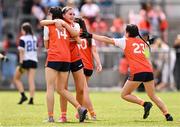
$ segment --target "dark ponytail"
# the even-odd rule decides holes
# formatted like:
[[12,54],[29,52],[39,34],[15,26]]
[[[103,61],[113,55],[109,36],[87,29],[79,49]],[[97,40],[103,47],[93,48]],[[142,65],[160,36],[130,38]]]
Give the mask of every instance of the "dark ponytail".
[[25,32],[27,34],[33,35],[32,27],[29,22],[24,22],[26,23],[23,23],[21,27]]
[[126,27],[126,31],[129,35],[129,37],[135,37],[139,36],[142,41],[143,39],[144,44],[145,42],[151,51],[151,49],[150,46],[146,40],[139,34],[139,30],[137,26],[138,25],[132,24],[128,24]]
[[21,29],[23,29],[25,31],[26,35],[29,34],[31,35],[34,42],[34,38],[33,35],[34,36],[31,24],[28,22],[26,22],[21,25]]
[[144,41],[149,48],[150,52],[151,50],[151,48],[149,43],[139,34],[138,36]]
[[[92,38],[86,38],[87,42],[88,42],[88,46],[91,47],[92,45]],[[83,27],[80,26],[83,32],[87,32],[87,28],[85,24],[85,21]]]
[[[85,22],[82,18],[75,18],[75,22],[79,24],[80,26],[80,28],[83,34],[85,31],[85,33],[88,32],[87,29]],[[87,42],[88,42],[88,46],[91,47],[92,45],[92,38],[86,38]]]

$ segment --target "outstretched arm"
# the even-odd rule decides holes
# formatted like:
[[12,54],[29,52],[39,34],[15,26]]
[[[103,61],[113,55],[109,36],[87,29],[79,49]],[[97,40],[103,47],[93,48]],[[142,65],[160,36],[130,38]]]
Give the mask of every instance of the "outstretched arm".
[[92,38],[98,41],[103,42],[107,44],[111,44],[115,45],[115,43],[113,39],[114,38],[110,38],[108,37],[95,34],[91,34],[87,32],[83,32],[80,36],[80,37],[85,38]]
[[113,39],[108,37],[95,34],[92,34],[92,38],[101,42],[103,42],[107,44],[113,44],[114,45],[115,44]]

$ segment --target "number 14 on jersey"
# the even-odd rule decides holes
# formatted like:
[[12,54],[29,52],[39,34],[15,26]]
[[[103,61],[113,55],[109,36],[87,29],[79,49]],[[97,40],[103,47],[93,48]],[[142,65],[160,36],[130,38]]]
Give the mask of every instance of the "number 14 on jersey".
[[65,40],[67,37],[66,29],[64,27],[62,32],[61,30],[60,30],[56,28],[57,35],[59,39],[60,39],[62,36]]

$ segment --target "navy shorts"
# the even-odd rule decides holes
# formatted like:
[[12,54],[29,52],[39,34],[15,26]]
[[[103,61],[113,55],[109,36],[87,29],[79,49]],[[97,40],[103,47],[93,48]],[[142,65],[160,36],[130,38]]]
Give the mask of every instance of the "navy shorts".
[[133,81],[137,81],[146,82],[150,81],[154,79],[153,73],[151,72],[139,72],[141,73],[137,73],[133,75],[130,75],[128,78],[128,80]]
[[83,68],[84,66],[82,60],[81,59],[74,62],[71,62],[70,64],[70,68],[71,72],[75,72]]
[[24,62],[23,60],[22,66],[24,69],[28,69],[32,68],[36,69],[37,67],[37,62],[35,61],[29,60],[25,60]]
[[53,69],[57,71],[66,72],[70,70],[70,62],[60,62],[52,61],[48,61],[47,66],[48,67]]
[[87,69],[84,68],[83,71],[84,71],[84,75],[87,76],[92,76],[93,72],[93,70]]

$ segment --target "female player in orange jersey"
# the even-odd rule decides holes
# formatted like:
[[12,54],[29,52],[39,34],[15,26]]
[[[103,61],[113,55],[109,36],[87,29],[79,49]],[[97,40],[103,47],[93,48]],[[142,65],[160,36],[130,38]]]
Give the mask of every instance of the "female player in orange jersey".
[[[83,73],[83,65],[79,49],[77,45],[78,38],[71,38],[70,41],[70,47],[71,59],[70,70],[72,73],[74,79],[76,90],[76,98],[80,104],[83,104],[84,89],[84,85],[88,85],[87,84],[85,77]],[[79,24],[74,22],[74,16],[75,16],[73,8],[69,7],[64,7],[62,10],[63,20],[65,21],[72,27],[79,32],[80,32],[80,29]],[[66,116],[67,107],[67,103],[66,99],[62,96],[60,97],[61,109],[61,115],[59,121],[60,122],[65,122],[67,121]],[[66,90],[68,86],[68,82],[66,85]]]
[[[102,68],[99,56],[97,52],[94,40],[90,39],[81,39],[81,43],[79,44],[77,49],[77,45],[74,44],[75,42],[72,43],[73,50],[72,51],[77,53],[80,54],[81,57],[73,56],[71,54],[73,60],[74,59],[79,59],[79,62],[81,59],[84,66],[83,69],[84,74],[82,74],[82,69],[79,68],[79,72],[76,72],[75,74],[74,69],[77,68],[78,68],[78,66],[77,62],[72,62],[71,65],[71,69],[75,82],[78,78],[76,80],[76,74],[80,79],[80,77],[84,77],[85,74],[85,82],[83,90],[84,88],[83,106],[87,108],[93,120],[96,120],[96,114],[93,107],[92,103],[90,99],[88,90],[88,86],[87,84],[89,79],[93,72],[93,58],[94,56],[97,66],[97,72],[99,72],[103,69]],[[61,113],[62,113],[59,121],[62,122],[66,122],[67,120],[66,116],[67,106],[67,101],[63,99],[65,98],[60,98],[61,106]],[[87,31],[86,28],[85,24],[83,20],[79,18],[76,18],[75,20],[80,26],[81,31]],[[78,84],[76,84],[76,89],[77,90],[80,88],[78,87],[77,86]],[[64,14],[64,19],[67,19],[67,16],[66,18]],[[75,116],[78,118],[78,115]],[[75,49],[76,47],[76,51]],[[81,83],[80,85],[82,85]],[[70,9],[71,11],[71,8]],[[80,74],[77,74],[78,73]],[[83,79],[82,80],[83,82]],[[78,97],[78,94],[77,95]]]
[[[82,37],[81,42],[81,44],[78,44],[78,46],[80,50],[80,52],[84,66],[83,71],[84,69],[84,76],[85,74],[87,84],[91,76],[92,76],[94,67],[93,62],[95,59],[96,67],[96,71],[99,72],[102,70],[102,67],[98,52],[96,46],[95,40],[90,38],[88,39],[83,39]],[[96,120],[96,114],[95,112],[91,101],[89,95],[88,85],[86,85],[84,87],[84,97],[83,106],[87,108],[90,114],[92,120]],[[84,20],[80,18],[76,18],[75,21],[80,24],[81,32],[83,31],[87,31],[86,25]]]
[[[83,64],[81,58],[79,49],[77,45],[77,42],[79,42],[79,39],[77,38],[72,37],[71,39],[70,37],[70,46],[71,60],[70,69],[72,73],[75,82],[76,90],[76,98],[80,104],[83,104],[83,89],[85,88],[84,85],[87,86],[87,84],[85,76],[83,72]],[[69,25],[69,26],[73,27],[76,31],[80,31],[80,29],[79,24],[74,22],[74,15],[73,8],[69,7],[64,7],[62,10],[64,22],[65,20]],[[65,122],[67,121],[66,117],[67,105],[67,100],[62,96],[60,97],[61,107],[61,115],[59,121],[61,122]],[[47,20],[42,23],[45,25],[53,24],[54,22],[49,20],[48,22]],[[89,102],[85,100],[85,103],[91,103]],[[62,23],[58,23],[60,24],[55,24],[58,26]],[[68,83],[66,86],[66,90],[68,85]],[[92,110],[92,108],[88,108],[90,109]],[[89,111],[92,112],[93,115],[93,111],[91,111]],[[61,24],[60,26],[62,26]]]
[[[132,24],[128,24],[126,28],[125,38],[121,38],[117,39],[107,37],[94,34],[90,34],[87,32],[82,33],[80,37],[93,38],[99,41],[104,42],[108,44],[112,44],[121,48],[124,50],[124,53],[128,61],[130,69],[130,74],[129,78],[126,82],[122,90],[121,96],[124,100],[141,105],[144,107],[144,113],[143,118],[146,119],[149,115],[152,104],[151,102],[146,102],[142,99],[132,94],[133,91],[142,83],[143,83],[146,91],[149,97],[159,108],[165,116],[166,120],[169,121],[173,121],[173,117],[170,115],[166,106],[160,98],[155,95],[154,82],[152,66],[150,62],[145,56],[145,52],[146,44],[149,46],[147,42],[140,36],[139,31],[137,26]],[[139,38],[136,37],[141,37]]]
[[[47,57],[46,68],[45,68],[47,87],[47,98],[48,116],[49,114],[48,122],[54,122],[53,114],[54,100],[54,95],[55,83],[57,86],[57,92],[71,103],[77,109],[80,116],[78,121],[82,122],[84,121],[87,110],[80,105],[76,100],[65,88],[68,78],[68,73],[70,68],[71,56],[69,47],[70,45],[70,36],[77,36],[76,31],[73,30],[69,25],[64,22],[61,21],[61,24],[66,28],[61,29],[61,32],[59,29],[58,30],[54,24],[46,26],[44,30],[44,39],[47,50],[48,48]],[[61,9],[57,7],[49,9],[51,14],[52,14],[52,19],[60,19],[61,17]]]

